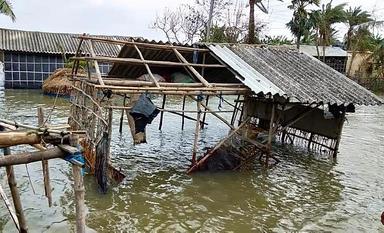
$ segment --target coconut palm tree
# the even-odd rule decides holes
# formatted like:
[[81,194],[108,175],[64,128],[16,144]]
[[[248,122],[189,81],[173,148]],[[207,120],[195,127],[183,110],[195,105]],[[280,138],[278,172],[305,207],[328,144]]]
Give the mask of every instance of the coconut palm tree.
[[250,9],[249,16],[248,33],[248,43],[250,44],[254,44],[256,43],[255,30],[255,8],[256,0],[249,0],[249,5]]
[[320,3],[320,0],[292,0],[290,5],[287,7],[292,10],[293,10],[293,16],[290,22],[289,21],[286,25],[294,36],[295,36],[296,40],[296,44],[298,49],[300,48],[301,39],[304,35],[308,35],[310,30],[312,26],[309,20],[309,13],[306,8],[311,5],[316,5],[317,7]]
[[346,12],[345,17],[346,15],[346,23],[348,26],[348,30],[346,36],[346,47],[347,51],[352,49],[351,41],[354,28],[359,25],[373,21],[371,14],[366,11],[362,11],[361,7],[356,7],[354,8],[350,7]]
[[12,9],[12,4],[7,0],[0,0],[0,14],[3,14],[10,17],[13,20],[11,21],[15,21],[16,19],[16,17]]
[[326,46],[330,46],[333,36],[336,31],[333,26],[334,24],[338,23],[345,22],[346,18],[344,8],[346,4],[340,4],[332,7],[332,1],[327,4],[323,4],[321,10],[316,10],[311,13],[311,18],[314,24],[314,26],[318,36],[317,41],[317,45],[323,46],[323,60],[325,63],[325,52]]

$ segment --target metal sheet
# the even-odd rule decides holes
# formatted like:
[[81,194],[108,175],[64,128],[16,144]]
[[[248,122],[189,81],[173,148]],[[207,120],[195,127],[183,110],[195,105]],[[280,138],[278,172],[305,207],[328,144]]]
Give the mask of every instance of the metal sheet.
[[[361,105],[371,105],[384,104],[383,100],[378,97],[371,92],[325,64],[311,56],[293,49],[285,47],[274,47],[268,48],[255,45],[242,45],[244,44],[228,45],[208,45],[209,48],[216,56],[241,75],[244,83],[256,93],[263,90],[276,94],[285,93],[289,98],[294,98],[303,103],[312,102],[319,102],[342,105],[346,105],[351,103]],[[268,88],[263,84],[268,83],[268,81],[278,88]],[[227,52],[229,49],[235,56]],[[239,58],[244,61],[239,63]],[[248,67],[252,67],[255,71],[252,70]],[[248,65],[247,67],[243,63]]]

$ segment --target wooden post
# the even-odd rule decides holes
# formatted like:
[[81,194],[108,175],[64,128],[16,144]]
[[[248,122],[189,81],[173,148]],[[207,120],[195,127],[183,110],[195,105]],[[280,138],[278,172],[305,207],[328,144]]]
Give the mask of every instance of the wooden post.
[[[204,122],[205,123],[207,108],[206,107],[203,115],[203,117],[201,127],[203,130],[204,128],[204,124],[205,126]],[[209,96],[206,96],[206,101],[205,105],[208,106],[209,100]]]
[[[164,112],[162,111],[161,110],[160,117],[159,130],[163,129],[162,128],[163,118]],[[164,93],[163,98],[162,105],[162,109],[163,109],[165,108],[166,96]]]
[[271,155],[272,146],[272,142],[273,130],[274,132],[273,127],[275,116],[275,112],[276,104],[272,103],[272,108],[270,124],[269,128],[268,139],[267,147],[266,160],[266,165],[268,168],[269,164],[269,159]]
[[310,136],[308,140],[307,150],[310,151],[310,147],[313,139],[313,133],[310,133]]
[[233,125],[234,127],[236,117],[237,117],[238,110],[238,106],[240,97],[240,95],[238,95],[237,100],[235,102],[233,113],[231,119],[231,125]]
[[[123,122],[124,118],[124,109],[122,109],[120,120],[119,133],[122,133]],[[123,104],[124,108],[126,104],[126,95],[124,95]]]
[[341,121],[339,133],[337,138],[335,147],[334,148],[333,158],[336,158],[337,156],[338,151],[341,139],[342,132],[345,119],[345,113],[344,111],[342,115],[341,118],[342,116],[342,121]]
[[[15,209],[19,224],[20,227],[19,232],[28,232],[28,228],[26,222],[26,218],[25,218],[23,210],[19,192],[17,188],[17,184],[14,173],[13,166],[6,166],[6,171],[9,185]],[[3,148],[4,152],[4,155],[7,156],[11,155],[11,152],[9,148]]]
[[199,137],[201,122],[200,124],[201,110],[201,100],[197,100],[197,118],[195,132],[195,136],[193,148],[192,159],[192,165],[193,167],[196,163],[196,157],[198,145],[198,141]]
[[[85,233],[85,205],[84,201],[85,191],[83,180],[82,171],[82,167],[76,164],[73,164],[72,166],[74,181],[74,185],[76,216],[76,232],[79,233]],[[75,135],[74,134],[71,138],[70,143],[71,146],[75,147],[77,146],[79,142],[79,138]]]
[[183,95],[183,99],[182,110],[183,111],[182,114],[182,130],[184,130],[184,125],[185,121],[184,117],[185,113],[184,114],[185,109],[186,97],[187,96]]
[[[47,198],[49,207],[53,206],[52,205],[52,198],[51,191],[52,191],[50,182],[49,165],[48,160],[44,160],[43,158],[42,163],[43,174],[44,184],[45,195]],[[39,127],[44,127],[44,115],[42,107],[39,107],[37,111],[38,119],[38,123]]]

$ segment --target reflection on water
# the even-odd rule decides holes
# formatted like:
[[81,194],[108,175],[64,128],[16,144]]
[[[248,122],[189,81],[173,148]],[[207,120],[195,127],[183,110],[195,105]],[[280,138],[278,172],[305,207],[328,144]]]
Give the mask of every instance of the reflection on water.
[[[382,181],[384,165],[384,107],[359,107],[357,113],[349,116],[343,134],[339,157],[334,161],[295,151],[291,148],[275,148],[283,161],[272,169],[267,170],[257,167],[254,171],[246,172],[201,173],[190,176],[184,174],[190,160],[195,122],[187,121],[185,131],[181,131],[181,119],[177,116],[166,113],[162,132],[157,130],[158,118],[148,128],[148,144],[133,146],[126,125],[124,135],[118,135],[118,124],[121,112],[116,111],[114,118],[115,127],[113,138],[113,162],[121,168],[128,178],[121,185],[112,187],[107,195],[98,194],[94,180],[91,176],[85,177],[86,187],[87,224],[90,231],[104,232],[149,231],[183,232],[198,231],[268,232],[305,231],[351,231],[384,232],[379,219],[381,213],[384,209],[384,185]],[[49,209],[44,196],[41,163],[28,165],[37,194],[33,193],[27,178],[25,166],[16,166],[18,183],[31,232],[66,232],[74,230],[74,210],[71,169],[65,162],[58,160],[50,161],[54,206]],[[36,106],[42,106],[49,109],[55,99],[51,97],[43,96],[37,91],[18,91],[9,90],[0,93],[0,116],[36,124]],[[213,117],[208,116],[208,126],[202,132],[200,148],[212,145],[227,133],[227,128]],[[65,123],[69,109],[66,100],[60,99],[57,103],[58,107],[52,115],[55,122]],[[4,206],[0,204],[0,228],[5,232],[16,232]],[[180,108],[180,101],[172,98],[166,108]],[[4,176],[5,171],[1,168],[1,185],[9,192]],[[210,102],[212,108],[217,108],[218,101],[214,100]],[[196,106],[190,102],[187,106],[192,109]],[[153,102],[159,104],[161,97]]]

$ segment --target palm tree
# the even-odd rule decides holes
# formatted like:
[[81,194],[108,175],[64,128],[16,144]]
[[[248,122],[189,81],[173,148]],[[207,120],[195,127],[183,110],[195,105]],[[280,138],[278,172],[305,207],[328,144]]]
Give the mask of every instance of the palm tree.
[[354,8],[350,7],[346,12],[346,23],[348,26],[348,30],[346,36],[346,47],[347,51],[352,49],[351,40],[354,28],[359,25],[373,21],[372,17],[371,19],[371,14],[366,11],[362,11],[361,7],[356,7]]
[[248,37],[248,43],[250,44],[254,44],[256,43],[255,32],[255,8],[256,0],[249,0],[249,4],[250,10],[249,14]]
[[323,47],[323,60],[325,63],[325,52],[326,46],[330,46],[333,36],[336,31],[333,27],[334,24],[337,23],[345,22],[346,18],[344,8],[346,4],[340,4],[332,7],[332,1],[327,4],[323,4],[321,9],[313,11],[311,17],[318,37],[317,40],[317,46],[320,45]]
[[0,14],[3,14],[10,17],[14,23],[15,19],[16,21],[16,17],[12,9],[12,4],[7,0],[0,0]]
[[292,34],[296,37],[296,41],[297,49],[301,48],[300,47],[301,39],[304,35],[308,35],[312,25],[310,23],[309,18],[309,14],[306,8],[311,5],[316,5],[317,7],[320,3],[320,0],[292,0],[291,3],[292,4],[287,7],[290,9],[294,11],[293,14],[292,20],[285,25],[290,29],[290,30]]

